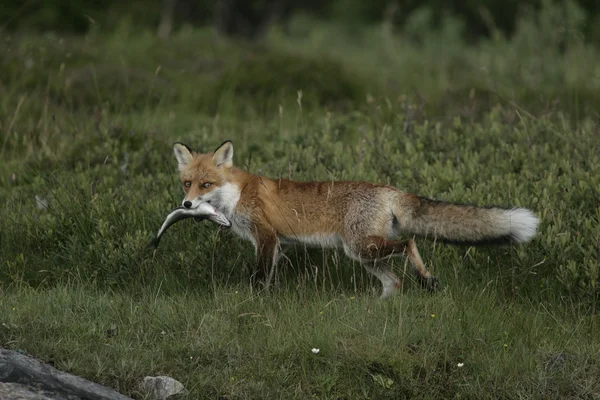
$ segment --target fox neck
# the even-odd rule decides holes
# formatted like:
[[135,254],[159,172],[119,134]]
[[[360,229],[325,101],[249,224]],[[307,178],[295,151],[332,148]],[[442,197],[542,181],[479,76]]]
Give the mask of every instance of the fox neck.
[[230,219],[235,215],[237,206],[241,196],[244,187],[238,182],[244,182],[238,175],[243,172],[234,168],[230,177],[225,183],[205,196],[203,200],[206,201],[216,209]]
[[221,186],[210,198],[209,203],[219,211],[229,218],[233,216],[236,207],[239,201],[241,194],[241,190],[239,186],[234,183],[228,182]]
[[245,186],[236,183],[228,182],[223,185],[219,189],[210,200],[210,204],[214,206],[217,210],[225,215],[231,223],[231,228],[234,233],[243,239],[248,240],[254,245],[255,251],[257,250],[257,243],[251,232],[252,221],[250,219],[245,213],[240,212],[236,209],[240,199],[243,190]]

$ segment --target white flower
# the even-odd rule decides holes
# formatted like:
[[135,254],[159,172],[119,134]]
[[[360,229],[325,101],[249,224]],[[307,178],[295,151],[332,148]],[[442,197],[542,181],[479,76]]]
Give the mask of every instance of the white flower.
[[457,367],[462,368],[464,365],[464,363],[459,363],[458,362]]
[[320,349],[316,348],[312,348],[312,350],[311,350],[313,354],[318,354],[320,351]]
[[38,195],[35,196],[37,207],[40,210],[44,210],[48,209],[48,200]]

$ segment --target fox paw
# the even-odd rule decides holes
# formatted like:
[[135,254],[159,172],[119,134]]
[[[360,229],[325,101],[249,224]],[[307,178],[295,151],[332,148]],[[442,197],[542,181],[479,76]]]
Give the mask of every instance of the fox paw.
[[269,292],[271,286],[268,277],[266,277],[262,271],[257,271],[257,272],[253,274],[250,278],[250,282],[253,290],[258,291]]
[[425,277],[420,277],[420,279],[421,287],[429,291],[430,292],[436,292],[440,287],[439,279],[437,277],[431,276],[430,277],[424,278]]

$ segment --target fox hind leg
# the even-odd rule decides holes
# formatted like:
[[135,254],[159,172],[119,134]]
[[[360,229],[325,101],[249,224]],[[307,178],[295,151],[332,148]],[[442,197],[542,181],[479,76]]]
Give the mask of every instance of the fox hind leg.
[[380,280],[382,285],[382,293],[379,298],[383,299],[386,298],[393,294],[393,293],[402,286],[401,282],[397,275],[393,272],[387,260],[379,260],[377,261],[369,261],[361,263],[366,270]]
[[405,241],[388,240],[379,236],[370,236],[362,240],[344,245],[344,250],[348,256],[362,263],[365,268],[379,279],[383,286],[382,298],[388,297],[396,289],[400,287],[400,281],[390,268],[388,259],[393,256],[398,256],[405,255],[409,260],[414,270],[421,285],[431,290],[436,290],[439,284],[437,278],[433,277],[427,269],[421,258],[415,243],[413,239]]
[[434,291],[439,288],[439,282],[438,278],[432,275],[426,268],[424,263],[421,258],[415,243],[411,238],[408,242],[406,251],[415,272],[417,278],[422,287],[426,288],[427,290]]

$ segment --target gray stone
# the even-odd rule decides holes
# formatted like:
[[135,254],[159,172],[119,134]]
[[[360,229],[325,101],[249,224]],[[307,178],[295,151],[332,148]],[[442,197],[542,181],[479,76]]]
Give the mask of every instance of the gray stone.
[[6,400],[10,399],[11,400],[81,400],[81,397],[70,395],[63,395],[55,392],[51,392],[22,384],[9,382],[9,383],[0,382],[0,399]]
[[140,388],[144,393],[149,394],[156,400],[165,400],[170,397],[181,393],[185,391],[184,385],[178,381],[168,376],[160,376],[154,377],[146,376],[140,384]]
[[[63,372],[49,365],[44,364],[33,358],[22,354],[18,352],[0,348],[0,382],[5,383],[2,390],[9,391],[30,391],[30,397],[19,397],[15,394],[11,396],[0,394],[0,399],[47,399],[64,399],[73,400],[77,399],[96,400],[133,400],[113,390],[80,377]],[[6,383],[14,384],[6,386]]]

